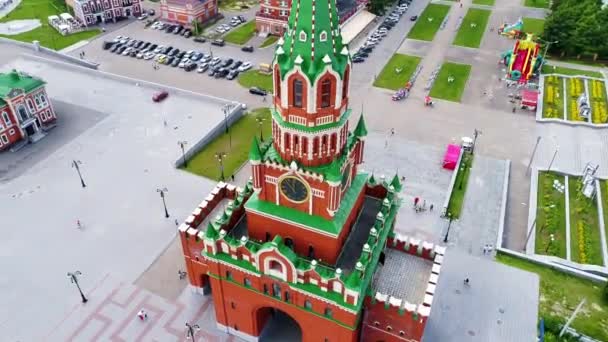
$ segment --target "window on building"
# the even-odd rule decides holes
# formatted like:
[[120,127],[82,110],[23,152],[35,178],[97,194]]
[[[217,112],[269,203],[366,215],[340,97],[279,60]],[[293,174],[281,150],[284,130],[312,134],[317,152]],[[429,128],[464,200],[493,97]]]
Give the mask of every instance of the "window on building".
[[234,328],[237,332],[239,330],[237,325],[235,323]]
[[24,106],[20,106],[18,109],[19,116],[22,122],[28,119],[28,115]]
[[287,291],[285,291],[284,294],[284,299],[286,302],[290,302],[290,293]]
[[349,70],[348,68],[345,72],[342,85],[342,99],[346,99],[348,91],[349,74]]
[[6,127],[12,126],[10,125],[12,124],[7,112],[2,112],[2,117],[5,123]]
[[265,237],[265,242],[266,242],[270,241],[271,237],[270,233],[268,232],[266,232]]
[[386,328],[387,331],[392,331],[393,329],[389,324]]
[[43,121],[46,121],[46,114],[45,112],[41,112],[40,115]]
[[46,104],[47,101],[45,96],[46,95],[42,94],[41,93],[40,98],[43,104]]
[[326,308],[325,308],[324,312],[325,316],[330,317],[332,317],[333,313],[332,309],[328,307]]
[[231,271],[226,271],[226,278],[228,279],[232,279],[232,276]]
[[279,262],[275,260],[271,260],[269,264],[270,269],[277,272],[282,273],[283,271],[283,266]]
[[281,296],[281,290],[279,285],[277,284],[279,283],[273,283],[272,286],[273,292],[273,296],[280,298]]
[[270,14],[270,9],[268,8],[264,8],[264,13],[266,14]]
[[319,150],[319,138],[317,137],[316,136],[313,140],[313,154],[318,154]]
[[298,135],[294,135],[294,139],[293,148],[294,151],[299,151],[299,137]]
[[405,336],[405,333],[402,329],[399,333],[400,336]]
[[295,79],[293,82],[293,88],[292,86],[293,96],[293,106],[298,108],[302,108],[303,96],[303,82],[299,79]]
[[268,288],[267,284],[263,284],[263,290],[264,294],[268,294]]
[[299,40],[303,42],[305,42],[307,40],[307,36],[306,32],[302,31],[301,31],[299,35]]
[[331,88],[331,81],[330,79],[326,79],[321,82],[321,106],[322,108],[326,108],[330,106]]
[[280,10],[280,16],[288,16],[288,11],[286,10]]
[[244,285],[247,287],[251,287],[251,282],[249,278],[244,278]]
[[40,107],[40,100],[38,96],[35,97],[36,106],[39,107]]
[[294,246],[293,240],[290,238],[286,238],[285,241],[285,245],[291,249],[293,250]]
[[304,307],[309,310],[312,310],[312,304],[308,299],[304,301]]
[[280,97],[281,95],[281,83],[280,72],[277,70],[275,70],[275,75],[274,73],[275,79],[275,92],[277,97]]
[[337,146],[337,134],[335,133],[331,135],[330,146],[331,150],[335,150]]
[[34,105],[31,99],[27,99],[27,105],[30,112],[30,113],[34,113],[35,111]]
[[321,32],[320,37],[320,41],[323,42],[327,40],[327,33],[328,32],[325,31]]
[[314,259],[314,247],[311,245],[309,245],[308,256],[310,259]]
[[281,7],[287,7],[287,2],[285,1],[281,1],[280,4]]
[[3,143],[6,144],[9,142],[8,139],[6,135],[2,135],[1,138]]
[[233,302],[231,302],[231,307],[232,309],[236,309],[236,304]]

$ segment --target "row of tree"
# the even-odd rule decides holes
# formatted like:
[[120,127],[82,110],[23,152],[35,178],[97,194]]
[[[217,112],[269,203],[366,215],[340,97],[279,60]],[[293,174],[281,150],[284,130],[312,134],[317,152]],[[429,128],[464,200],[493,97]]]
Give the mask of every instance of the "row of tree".
[[554,55],[573,57],[578,57],[581,55],[590,55],[595,59],[599,58],[604,60],[608,59],[608,6],[602,6],[602,0],[553,0],[551,12],[546,19],[544,31],[542,37],[545,41],[552,42],[556,41],[558,42],[550,45],[549,50]]

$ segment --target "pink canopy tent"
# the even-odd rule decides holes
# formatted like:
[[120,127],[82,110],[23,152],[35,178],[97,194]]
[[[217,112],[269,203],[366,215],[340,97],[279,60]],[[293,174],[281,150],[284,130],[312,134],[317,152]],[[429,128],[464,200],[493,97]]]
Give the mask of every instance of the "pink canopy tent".
[[530,108],[531,109],[536,109],[538,100],[538,95],[539,95],[538,91],[532,90],[524,90],[522,93],[521,107],[525,106]]
[[453,144],[449,144],[447,147],[446,152],[443,159],[443,167],[450,170],[454,170],[458,161],[459,156],[461,151],[460,146]]

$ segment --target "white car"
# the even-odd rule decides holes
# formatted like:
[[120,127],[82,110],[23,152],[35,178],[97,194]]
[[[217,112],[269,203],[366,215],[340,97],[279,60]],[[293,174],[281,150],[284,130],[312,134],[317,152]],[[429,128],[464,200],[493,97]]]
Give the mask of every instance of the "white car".
[[379,30],[375,31],[372,35],[372,36],[376,35],[374,36],[385,37],[387,35],[387,31],[386,29],[384,30]]
[[237,70],[240,72],[243,72],[248,70],[252,68],[252,63],[250,62],[246,62],[239,66]]
[[130,47],[126,48],[122,53],[123,57],[124,56],[128,55],[131,52],[132,48]]
[[136,54],[136,58],[141,59],[143,59],[144,55],[144,53],[142,52],[140,52]]
[[376,38],[372,36],[373,37],[368,37],[367,42],[373,43],[376,44],[380,42],[380,39],[378,38]]
[[144,55],[144,59],[147,60],[149,60],[155,57],[157,55],[153,52],[148,52]]
[[154,49],[153,52],[158,53],[160,53],[161,50],[164,49],[164,45],[160,45]]
[[211,65],[213,66],[221,62],[221,59],[219,57],[215,57],[211,59],[210,64]]
[[140,16],[136,18],[139,20],[143,20],[146,19],[148,15],[145,13]]
[[115,37],[113,41],[114,42],[116,43],[121,41],[124,37],[120,35],[119,35]]

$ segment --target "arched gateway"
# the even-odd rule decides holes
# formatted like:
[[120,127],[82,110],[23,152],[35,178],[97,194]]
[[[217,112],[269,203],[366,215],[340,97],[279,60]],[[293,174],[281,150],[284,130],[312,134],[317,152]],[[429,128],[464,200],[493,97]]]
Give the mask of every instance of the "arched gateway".
[[296,320],[283,311],[270,307],[261,307],[254,312],[256,325],[255,328],[259,333],[259,342],[282,341],[299,342],[303,340],[303,330]]

